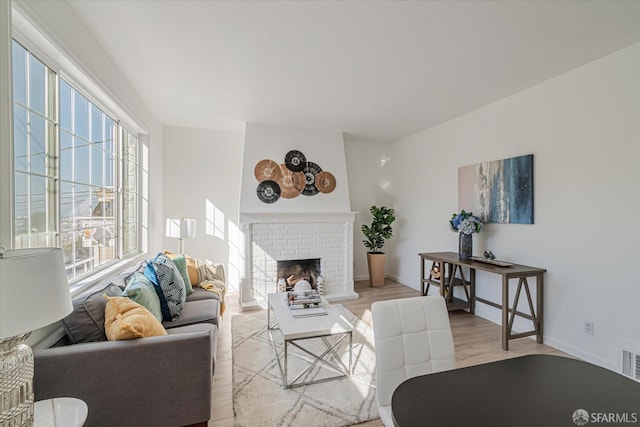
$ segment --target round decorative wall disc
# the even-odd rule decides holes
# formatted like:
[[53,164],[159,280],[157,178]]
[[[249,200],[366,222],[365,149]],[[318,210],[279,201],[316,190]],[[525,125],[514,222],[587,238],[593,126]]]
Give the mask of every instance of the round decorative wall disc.
[[334,190],[336,186],[336,182],[335,178],[332,173],[327,171],[319,172],[315,178],[315,185],[318,190],[322,193],[330,193]]
[[285,156],[285,163],[286,167],[292,171],[297,172],[303,171],[306,166],[307,162],[305,155],[301,152],[297,150],[290,150]]
[[279,180],[281,176],[281,170],[279,166],[275,161],[268,159],[264,159],[257,163],[254,169],[254,175],[259,182],[266,180],[270,180],[275,181]]
[[281,190],[281,197],[288,199],[293,198],[298,196],[305,187],[305,178],[303,172],[295,172],[288,169],[285,164],[281,164],[280,167],[282,174],[280,179],[278,182],[280,186]]
[[257,191],[257,196],[262,202],[270,204],[276,202],[280,197],[281,191],[280,186],[276,182],[269,180],[265,180],[258,184]]
[[315,163],[311,162],[307,162],[306,166],[303,171],[305,179],[305,187],[302,192],[302,194],[308,196],[312,196],[318,194],[319,190],[315,185],[316,176],[322,171],[321,167]]

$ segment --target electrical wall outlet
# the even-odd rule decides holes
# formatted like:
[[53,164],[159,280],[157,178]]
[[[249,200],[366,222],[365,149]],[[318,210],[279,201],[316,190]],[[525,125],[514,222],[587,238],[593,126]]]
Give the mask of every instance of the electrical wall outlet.
[[584,321],[584,333],[588,335],[594,335],[594,323],[591,321]]

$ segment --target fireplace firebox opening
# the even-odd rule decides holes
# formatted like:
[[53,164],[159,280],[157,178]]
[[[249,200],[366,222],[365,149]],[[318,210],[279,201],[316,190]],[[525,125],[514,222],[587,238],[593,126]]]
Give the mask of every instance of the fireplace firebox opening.
[[277,279],[285,279],[286,283],[286,290],[288,291],[292,290],[296,282],[300,280],[307,280],[311,285],[312,289],[317,289],[317,279],[321,274],[321,258],[312,258],[314,259],[287,260],[277,261]]

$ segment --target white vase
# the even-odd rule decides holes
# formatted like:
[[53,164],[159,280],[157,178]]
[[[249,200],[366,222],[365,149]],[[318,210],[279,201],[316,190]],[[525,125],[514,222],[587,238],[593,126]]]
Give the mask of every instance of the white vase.
[[277,292],[286,292],[286,282],[284,278],[279,278],[277,284]]
[[325,296],[325,285],[323,276],[318,276],[316,282],[316,289],[319,295],[323,296],[324,294]]

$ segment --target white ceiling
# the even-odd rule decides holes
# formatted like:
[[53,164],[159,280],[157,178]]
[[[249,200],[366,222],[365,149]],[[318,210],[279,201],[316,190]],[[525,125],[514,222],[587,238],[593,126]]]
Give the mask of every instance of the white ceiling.
[[162,124],[203,128],[237,128],[247,121],[313,129],[339,130],[357,137],[385,141],[396,140],[475,109],[640,41],[640,0],[554,1],[312,1],[68,0]]

